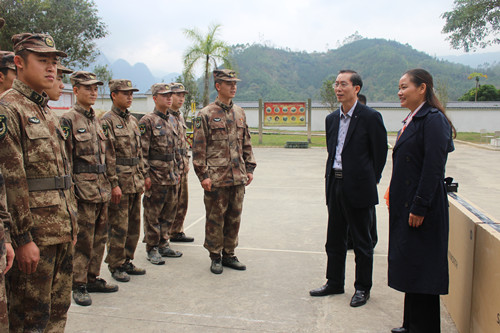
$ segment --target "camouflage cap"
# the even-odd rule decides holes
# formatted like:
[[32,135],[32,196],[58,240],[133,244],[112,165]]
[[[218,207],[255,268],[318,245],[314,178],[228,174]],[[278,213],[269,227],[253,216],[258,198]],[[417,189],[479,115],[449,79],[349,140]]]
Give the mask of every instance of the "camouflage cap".
[[4,26],[5,22],[6,21],[2,18],[0,18],[0,29]]
[[64,74],[70,74],[74,72],[74,71],[64,66],[59,63],[57,65],[57,69],[58,73],[59,71],[63,73]]
[[7,68],[11,69],[15,71],[16,69],[16,67],[14,63],[14,53],[9,51],[0,51],[0,69]]
[[161,83],[157,83],[151,86],[151,92],[153,96],[159,94],[163,94],[172,93],[171,87],[169,84]]
[[63,52],[56,49],[54,40],[51,36],[47,34],[33,33],[14,34],[11,39],[14,45],[14,51],[17,55],[17,53],[23,50],[28,50],[33,52],[42,53],[54,53],[58,56],[63,57],[67,57],[67,54]]
[[110,92],[119,91],[136,91],[134,92],[140,91],[132,86],[132,82],[130,80],[122,79],[115,79],[109,81],[109,86]]
[[241,80],[236,77],[236,74],[234,70],[226,69],[217,69],[213,71],[214,80],[215,82],[222,81],[236,81],[234,82],[241,81]]
[[96,84],[99,85],[103,85],[103,82],[98,80],[95,74],[87,71],[75,71],[70,77],[70,81],[73,86],[78,85],[92,85]]
[[183,84],[181,83],[171,83],[170,86],[171,91],[174,93],[189,93],[185,88]]

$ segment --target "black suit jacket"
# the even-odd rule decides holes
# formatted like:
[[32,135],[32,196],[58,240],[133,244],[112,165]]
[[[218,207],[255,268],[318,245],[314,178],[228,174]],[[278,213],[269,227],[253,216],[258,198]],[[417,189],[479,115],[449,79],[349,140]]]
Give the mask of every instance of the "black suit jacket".
[[[343,172],[343,189],[347,199],[352,206],[362,208],[378,204],[377,183],[381,180],[381,175],[387,159],[387,133],[380,113],[358,102],[354,110],[349,126],[341,155]],[[333,179],[331,173],[336,151],[340,118],[340,108],[326,117],[326,135],[328,155],[326,166],[326,198],[328,204],[331,193]]]

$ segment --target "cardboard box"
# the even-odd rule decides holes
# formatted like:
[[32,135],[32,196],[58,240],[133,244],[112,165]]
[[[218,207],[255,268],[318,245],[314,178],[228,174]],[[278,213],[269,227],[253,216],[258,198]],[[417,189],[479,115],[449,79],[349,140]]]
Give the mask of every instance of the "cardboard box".
[[499,225],[478,224],[476,230],[476,238],[474,272],[472,291],[471,318],[470,332],[475,333],[483,333],[500,332],[500,238]]
[[456,200],[451,197],[449,199],[450,205],[449,209],[450,217],[449,247],[448,252],[449,275],[450,279],[449,290],[449,294],[442,297],[444,303],[457,328],[460,333],[468,333],[470,328],[470,322],[472,291],[475,242],[476,242],[476,229],[479,219],[474,215],[465,207]]

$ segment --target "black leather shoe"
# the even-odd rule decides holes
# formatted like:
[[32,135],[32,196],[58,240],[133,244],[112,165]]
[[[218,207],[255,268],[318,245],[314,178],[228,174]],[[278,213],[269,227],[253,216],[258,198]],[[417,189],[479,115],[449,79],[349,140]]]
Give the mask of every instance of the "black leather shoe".
[[194,240],[194,238],[189,236],[186,236],[184,232],[183,232],[170,236],[169,240],[172,242],[193,242]]
[[223,257],[222,260],[222,265],[228,267],[232,268],[236,270],[246,270],[246,265],[240,262],[236,256],[232,256],[230,257]]
[[363,305],[366,304],[366,303],[370,297],[370,292],[368,291],[356,290],[356,291],[351,300],[350,305],[352,307],[358,307]]
[[142,268],[140,268],[136,266],[130,261],[129,260],[125,262],[122,267],[125,272],[129,275],[142,275],[146,274],[146,270]]
[[403,327],[398,327],[400,328],[393,328],[391,331],[391,333],[407,333],[408,331],[407,329]]
[[327,283],[326,284],[318,288],[309,291],[310,295],[315,297],[320,296],[324,296],[336,294],[343,294],[345,289],[341,288],[337,288],[330,286],[327,281]]
[[210,269],[212,273],[217,274],[221,274],[223,271],[222,261],[221,258],[217,258],[219,259],[212,259],[211,265]]
[[169,245],[165,245],[167,246],[162,246],[158,248],[159,254],[163,257],[171,257],[173,258],[180,257],[184,254],[182,252],[171,249]]
[[100,278],[96,278],[95,282],[91,282],[87,283],[87,290],[89,293],[94,292],[106,293],[117,292],[119,288],[117,285],[112,284],[108,284],[104,279]]

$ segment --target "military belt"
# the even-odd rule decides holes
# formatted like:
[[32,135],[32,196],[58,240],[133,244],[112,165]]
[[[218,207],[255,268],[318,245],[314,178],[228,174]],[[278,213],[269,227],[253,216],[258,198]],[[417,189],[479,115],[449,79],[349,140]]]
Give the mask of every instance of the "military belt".
[[37,178],[27,179],[28,186],[29,192],[38,191],[58,190],[61,189],[66,190],[70,188],[72,184],[71,177],[70,175],[63,175],[65,176],[60,176],[44,178]]
[[174,159],[174,154],[156,154],[152,153],[154,154],[149,154],[148,159],[149,160],[158,160],[167,162],[175,160]]
[[99,174],[101,173],[105,173],[107,169],[105,164],[97,164],[93,165],[91,164],[77,163],[76,165],[75,163],[73,170],[75,174],[82,173],[95,173]]
[[138,165],[140,160],[139,157],[136,157],[132,158],[116,158],[116,163],[117,165],[132,166]]

